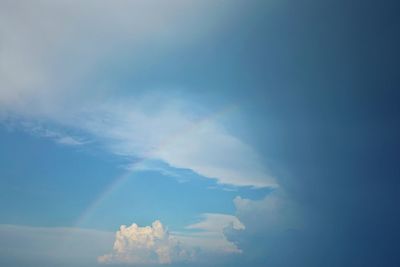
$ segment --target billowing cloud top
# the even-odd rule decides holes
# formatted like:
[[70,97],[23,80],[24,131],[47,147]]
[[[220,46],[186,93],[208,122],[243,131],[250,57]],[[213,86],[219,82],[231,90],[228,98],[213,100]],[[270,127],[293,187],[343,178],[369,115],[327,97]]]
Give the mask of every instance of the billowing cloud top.
[[137,264],[160,263],[160,264],[169,263],[173,261],[180,261],[188,258],[187,253],[179,247],[178,241],[171,237],[159,220],[153,222],[151,226],[140,227],[136,224],[133,224],[129,227],[122,225],[117,233],[112,253],[101,256],[97,259],[101,263],[122,263]]
[[129,226],[122,225],[116,235],[112,252],[99,257],[98,262],[103,263],[151,264],[161,264],[177,262],[199,261],[199,255],[240,253],[241,251],[237,246],[226,238],[224,231],[228,229],[241,230],[246,228],[235,216],[224,214],[210,214],[203,214],[202,219],[199,223],[187,226],[186,229],[197,230],[188,232],[175,232],[170,234],[165,228],[159,220],[154,221],[151,226],[139,227],[136,223]]

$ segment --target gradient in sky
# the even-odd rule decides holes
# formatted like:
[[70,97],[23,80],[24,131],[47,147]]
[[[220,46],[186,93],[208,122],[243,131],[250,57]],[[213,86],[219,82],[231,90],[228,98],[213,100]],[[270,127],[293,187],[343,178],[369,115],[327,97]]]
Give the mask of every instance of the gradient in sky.
[[400,148],[399,105],[399,7],[396,1],[313,1],[309,0],[233,1],[212,0],[198,1],[67,1],[1,1],[0,6],[0,265],[9,267],[36,266],[94,267],[107,266],[241,266],[261,267],[290,266],[399,266],[400,198],[398,152]]

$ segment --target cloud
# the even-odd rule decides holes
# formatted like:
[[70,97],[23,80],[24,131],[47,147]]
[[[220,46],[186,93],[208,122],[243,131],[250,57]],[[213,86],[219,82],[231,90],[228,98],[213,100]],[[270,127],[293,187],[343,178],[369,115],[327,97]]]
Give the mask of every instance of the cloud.
[[236,210],[236,216],[248,226],[247,231],[254,233],[280,231],[284,231],[290,229],[297,229],[302,227],[302,222],[300,214],[300,209],[281,188],[278,188],[273,191],[260,200],[254,200],[243,198],[238,196],[233,200]]
[[[304,246],[308,246],[309,239],[314,237],[307,236],[304,231],[303,218],[301,212],[303,211],[293,202],[288,194],[284,192],[282,188],[277,188],[262,199],[257,200],[245,198],[238,196],[233,200],[236,210],[234,217],[247,227],[242,230],[237,230],[241,227],[235,227],[228,228],[223,232],[226,240],[242,251],[239,258],[232,257],[226,258],[223,266],[292,266],[303,250]],[[206,223],[205,228],[211,228]],[[308,258],[313,254],[307,254]]]
[[189,256],[187,252],[181,248],[179,242],[169,234],[160,221],[154,221],[151,226],[140,227],[136,224],[133,224],[129,227],[122,225],[116,235],[112,253],[101,256],[97,259],[101,263],[116,263],[139,264],[152,264],[156,263],[163,264],[180,261],[187,260]]
[[85,141],[81,138],[62,132],[59,130],[52,129],[48,127],[45,127],[37,123],[33,123],[28,121],[29,122],[23,122],[21,127],[26,131],[33,135],[46,138],[49,138],[53,140],[57,143],[62,145],[75,146],[79,146],[87,143],[89,142]]
[[227,214],[205,213],[202,216],[203,220],[197,223],[190,225],[185,228],[190,229],[197,229],[206,231],[211,232],[219,232],[225,228],[230,227],[236,230],[241,230],[245,229],[245,226],[240,222],[238,218],[232,215]]
[[69,136],[58,136],[60,137],[56,138],[56,142],[60,144],[66,145],[70,145],[74,146],[78,145],[82,145],[85,143],[73,137]]
[[0,225],[0,266],[22,266],[31,265],[35,263],[39,266],[67,266],[84,266],[96,263],[96,257],[100,254],[105,253],[113,239],[113,233],[104,231],[76,228],[48,227],[35,227],[12,225]]
[[129,226],[122,225],[116,235],[112,252],[98,257],[99,263],[151,264],[161,264],[181,262],[202,262],[204,255],[213,256],[218,255],[219,257],[233,253],[241,253],[240,249],[226,238],[224,232],[229,229],[240,230],[244,230],[245,226],[234,216],[225,214],[217,214],[207,213],[202,215],[200,222],[187,226],[186,229],[191,231],[171,232],[170,234],[165,228],[160,221],[153,222],[151,226],[139,227],[136,223]]
[[[115,1],[72,1],[62,0],[57,2],[47,0],[39,2],[21,1],[8,1],[0,3],[0,35],[2,42],[0,50],[0,105],[2,109],[10,108],[26,114],[44,114],[57,107],[60,97],[65,99],[76,93],[81,95],[93,91],[80,82],[87,76],[91,75],[95,69],[106,64],[104,60],[124,50],[136,59],[147,45],[157,43],[163,47],[187,43],[216,30],[232,5],[220,5],[211,1],[188,1],[172,0],[167,2],[159,0]],[[208,19],[204,22],[203,15],[206,11]],[[100,88],[95,88],[96,94]]]
[[[142,98],[101,104],[96,107],[90,107],[75,119],[67,122],[72,127],[78,127],[103,141],[113,153],[126,156],[135,156],[141,158],[160,160],[175,168],[189,169],[205,177],[216,179],[219,183],[243,186],[252,186],[256,187],[275,186],[276,182],[263,165],[262,160],[254,149],[226,131],[218,120],[219,111],[205,115],[200,115],[190,111],[190,107],[194,103],[187,103],[183,100],[173,99],[166,96],[152,94]],[[156,100],[164,104],[156,108],[152,105]],[[225,116],[231,116],[227,112]]]
[[155,152],[154,156],[169,163],[170,165],[180,168],[189,168],[203,176],[217,179],[218,182],[224,184],[231,184],[241,186],[252,186],[256,187],[275,186],[276,182],[274,178],[267,174],[267,171],[261,163],[261,159],[252,148],[234,136],[226,132],[224,128],[215,121],[208,121],[201,125],[195,125],[196,129],[187,132],[160,150]]
[[233,229],[239,231],[244,230],[245,226],[238,218],[232,215],[215,213],[205,213],[201,215],[201,221],[187,226],[186,229],[192,231],[186,232],[175,232],[174,235],[185,244],[193,248],[203,254],[223,254],[240,253],[242,252],[235,244],[228,240],[225,235],[225,231]]
[[[223,125],[218,120],[218,112],[205,115],[200,115],[190,111],[189,107],[194,103],[188,103],[181,99],[172,99],[166,96],[154,93],[140,97],[108,101],[82,104],[63,112],[59,117],[56,110],[52,115],[27,117],[20,118],[25,122],[25,128],[34,134],[50,138],[61,144],[72,145],[81,145],[85,143],[84,139],[63,133],[50,127],[43,127],[41,122],[50,122],[50,124],[85,133],[94,138],[109,149],[112,153],[126,157],[160,160],[175,168],[190,169],[198,174],[208,178],[216,179],[220,183],[241,186],[252,186],[257,187],[276,186],[276,181],[268,172],[262,163],[261,159],[255,150],[224,129]],[[165,104],[157,107],[152,106],[156,100]],[[18,116],[12,117],[19,120]]]
[[[0,265],[24,266],[28,262],[34,262],[41,266],[96,266],[96,260],[102,264],[120,264],[153,265],[173,263],[200,264],[212,264],[231,260],[234,255],[240,255],[241,263],[251,262],[253,256],[259,259],[273,259],[275,254],[284,252],[283,243],[293,247],[292,238],[298,238],[298,233],[288,230],[301,228],[299,217],[295,217],[297,209],[284,193],[277,191],[260,200],[253,200],[240,197],[235,198],[236,215],[213,213],[205,213],[201,215],[198,222],[189,225],[180,231],[169,232],[158,220],[150,226],[141,227],[135,224],[128,226],[122,226],[116,234],[104,231],[74,228],[33,227],[9,225],[0,225]],[[114,245],[112,251],[108,252],[113,241]],[[277,251],[276,244],[281,250]]]
[[[105,146],[111,153],[127,157],[161,161],[176,169],[189,169],[204,177],[215,179],[218,183],[240,186],[252,186],[257,187],[276,186],[276,182],[262,163],[262,160],[254,149],[230,133],[226,131],[218,119],[218,111],[207,115],[191,113],[189,107],[194,103],[188,103],[183,100],[173,99],[166,96],[152,94],[140,98],[111,101],[85,105],[76,107],[70,112],[64,112],[62,117],[58,117],[52,120],[53,124],[86,134]],[[80,145],[85,143],[85,139],[63,134],[51,128],[44,128],[33,120],[28,125],[31,132],[54,139],[57,143],[72,145]],[[143,164],[130,166],[130,170],[143,169]],[[152,103],[156,100],[162,101],[163,106],[154,107]],[[160,171],[159,166],[155,170]]]
[[[111,232],[87,229],[54,227],[37,227],[10,225],[0,225],[0,265],[22,266],[34,263],[41,266],[97,266],[97,263],[104,264],[136,264],[153,265],[173,263],[200,263],[215,256],[219,258],[234,253],[240,253],[239,249],[224,236],[225,229],[231,228],[243,230],[244,226],[236,217],[224,214],[203,214],[200,222],[187,227],[189,232],[170,232],[158,221],[153,222],[151,226],[141,227],[135,224],[128,226],[122,225],[116,235]],[[114,245],[111,253],[107,253],[113,241]]]
[[[274,177],[269,174],[257,151],[226,129],[216,113],[182,96],[140,92],[148,92],[148,88],[134,88],[116,97],[112,90],[96,83],[99,77],[98,67],[115,61],[115,57],[124,57],[124,52],[131,54],[133,67],[140,70],[141,66],[134,59],[140,55],[148,44],[160,45],[159,53],[164,53],[164,47],[175,49],[188,42],[194,42],[200,36],[214,34],[229,16],[233,4],[221,5],[214,1],[118,1],[111,4],[107,1],[88,1],[83,3],[76,1],[43,1],[39,3],[29,2],[0,2],[0,31],[2,42],[0,68],[0,118],[29,121],[34,125],[55,125],[55,129],[48,127],[40,133],[63,145],[83,145],[87,139],[64,133],[75,130],[95,139],[112,153],[133,159],[142,158],[162,161],[174,168],[190,169],[198,174],[224,184],[260,187],[277,185]],[[204,13],[208,19],[204,21]]]

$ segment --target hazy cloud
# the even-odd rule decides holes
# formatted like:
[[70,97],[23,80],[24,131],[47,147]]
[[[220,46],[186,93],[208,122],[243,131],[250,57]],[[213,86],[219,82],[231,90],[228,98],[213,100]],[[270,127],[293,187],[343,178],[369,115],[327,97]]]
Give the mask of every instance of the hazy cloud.
[[[87,88],[83,80],[89,76],[108,58],[117,54],[124,48],[130,55],[139,54],[148,43],[157,43],[166,46],[182,44],[193,41],[204,34],[209,34],[218,28],[224,17],[233,4],[220,5],[212,1],[183,1],[179,0],[163,1],[158,0],[114,1],[68,1],[62,0],[57,2],[45,0],[40,2],[24,1],[1,1],[0,6],[0,36],[2,41],[0,49],[0,109],[11,109],[27,115],[37,114],[48,115],[58,108],[64,110],[65,106],[60,103],[60,99],[72,105],[84,95],[88,97],[94,90],[98,95],[103,88]],[[205,11],[208,16],[207,22],[202,18]],[[75,94],[80,95],[76,99]]]
[[292,201],[288,195],[280,188],[265,196],[262,200],[254,200],[243,198],[238,196],[233,200],[236,210],[236,216],[247,225],[246,231],[252,233],[261,233],[285,231],[291,229],[300,229],[302,225],[301,209],[296,203]]
[[194,248],[198,248],[202,253],[209,254],[218,254],[241,253],[242,251],[235,244],[228,240],[224,232],[232,229],[240,231],[245,229],[245,225],[235,216],[227,214],[210,213],[206,213],[201,215],[201,221],[187,226],[186,229],[195,230],[190,232],[184,232],[174,233],[182,242],[189,245]]
[[5,266],[7,261],[16,262],[21,261],[21,266],[35,262],[39,265],[54,265],[67,264],[70,266],[81,266],[95,263],[98,255],[106,252],[113,239],[113,234],[112,232],[75,228],[47,227],[35,227],[11,225],[0,225],[0,265]]
[[[119,47],[126,49],[133,58],[148,44],[154,43],[177,47],[181,44],[194,41],[203,34],[210,34],[220,28],[234,4],[211,1],[116,1],[111,4],[107,1],[51,1],[31,2],[7,1],[0,4],[0,34],[2,41],[0,52],[0,118],[10,117],[35,123],[46,122],[59,128],[75,129],[95,138],[113,153],[134,158],[146,158],[164,161],[172,167],[190,169],[203,176],[216,179],[218,183],[260,187],[277,185],[275,179],[269,174],[257,152],[225,128],[214,111],[198,112],[192,102],[181,96],[169,96],[153,94],[143,95],[136,92],[149,88],[140,88],[118,98],[112,95],[112,90],[90,82],[88,77],[95,77],[98,64],[115,58]],[[59,143],[67,145],[81,145],[86,140],[47,127],[45,135]],[[207,14],[206,22],[201,14]]]

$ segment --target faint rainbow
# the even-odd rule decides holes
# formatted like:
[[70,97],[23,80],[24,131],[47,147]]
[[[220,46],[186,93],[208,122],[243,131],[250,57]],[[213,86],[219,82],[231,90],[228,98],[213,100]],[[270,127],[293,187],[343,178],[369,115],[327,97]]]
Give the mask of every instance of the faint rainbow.
[[[114,192],[136,171],[138,166],[145,161],[150,159],[150,157],[144,157],[134,163],[132,167],[124,173],[116,178],[93,200],[79,217],[74,225],[76,227],[82,226],[95,212],[108,197]],[[206,117],[192,124],[183,130],[165,138],[164,141],[153,151],[159,151],[163,149],[169,145],[173,143],[181,137],[199,128],[208,122],[215,120],[218,118],[223,116],[236,109],[237,109],[237,105],[231,104],[222,109],[217,111]],[[149,153],[150,156],[153,153]]]

